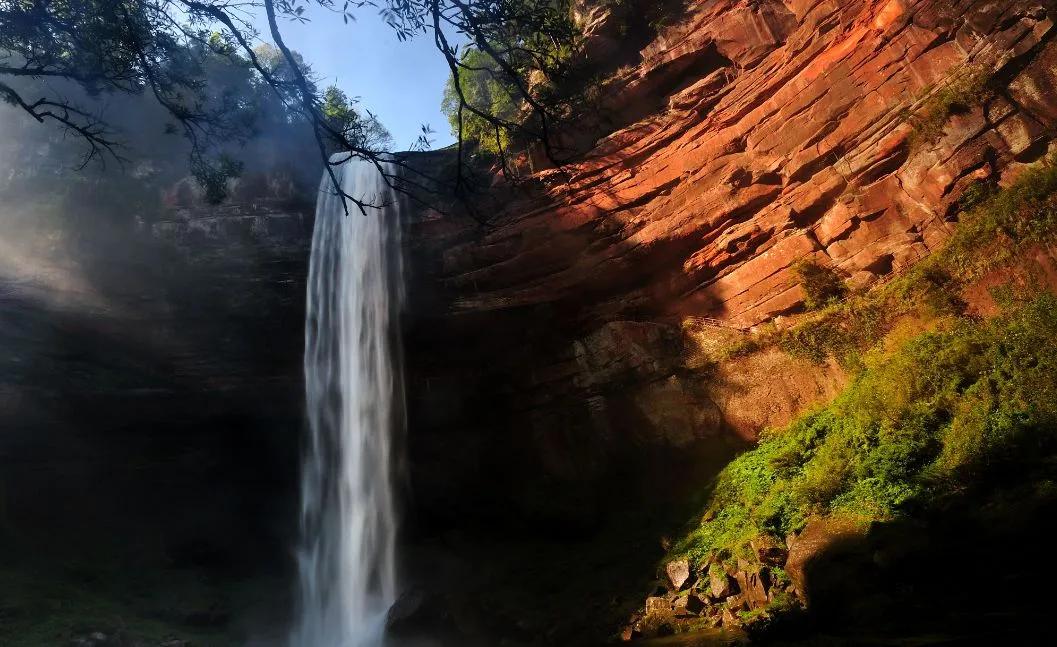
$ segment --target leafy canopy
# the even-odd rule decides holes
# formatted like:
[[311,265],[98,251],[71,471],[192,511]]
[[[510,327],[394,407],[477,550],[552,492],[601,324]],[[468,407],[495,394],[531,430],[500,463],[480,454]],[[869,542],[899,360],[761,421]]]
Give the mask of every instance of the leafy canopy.
[[[357,10],[379,10],[398,38],[431,37],[455,74],[462,68],[465,59],[449,37],[474,43],[503,78],[537,114],[533,127],[511,117],[505,104],[476,105],[459,98],[463,109],[491,124],[548,140],[548,110],[529,93],[523,74],[530,68],[544,68],[567,32],[567,0],[491,0],[483,3],[453,0],[161,0],[0,0],[0,98],[36,121],[53,124],[82,139],[86,144],[85,164],[94,159],[122,159],[121,143],[96,102],[70,100],[68,93],[47,82],[60,81],[77,87],[90,98],[106,93],[149,94],[171,115],[173,132],[181,132],[191,144],[192,166],[211,178],[226,176],[235,169],[215,148],[244,134],[245,97],[208,83],[203,67],[219,57],[250,73],[255,84],[271,93],[291,119],[307,124],[319,154],[326,162],[334,190],[362,210],[373,206],[343,192],[331,167],[353,157],[373,161],[391,184],[401,179],[383,170],[390,141],[374,116],[356,112],[348,96],[318,87],[307,64],[284,43],[281,25],[289,21],[306,22],[311,8],[328,19],[354,20]],[[269,46],[257,47],[262,35],[253,28],[253,16],[266,16]],[[328,160],[334,151],[348,154],[333,161]]]

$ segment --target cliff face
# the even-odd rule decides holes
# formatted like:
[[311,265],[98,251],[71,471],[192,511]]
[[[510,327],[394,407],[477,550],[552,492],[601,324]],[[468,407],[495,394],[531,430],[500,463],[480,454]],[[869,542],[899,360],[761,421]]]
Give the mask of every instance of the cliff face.
[[[418,490],[426,509],[464,510],[470,485],[439,474],[483,474],[496,488],[495,505],[531,510],[536,500],[553,513],[556,495],[577,514],[610,497],[606,476],[626,485],[629,475],[677,474],[676,465],[723,452],[733,438],[753,439],[763,427],[784,422],[794,412],[833,394],[843,379],[836,367],[821,370],[775,355],[704,371],[697,355],[750,327],[801,310],[804,296],[791,266],[805,257],[834,268],[858,289],[886,279],[936,249],[949,236],[962,194],[976,182],[1001,182],[1046,152],[1057,120],[1057,33],[1045,7],[1035,2],[944,2],[893,0],[870,2],[696,0],[640,54],[638,64],[620,69],[606,85],[600,113],[583,130],[638,120],[598,140],[584,160],[560,170],[542,170],[525,186],[510,188],[486,231],[434,212],[420,214],[411,226],[408,243],[414,271],[409,329],[412,477],[430,485]],[[587,11],[588,51],[609,52],[615,35],[613,9]]]
[[[539,171],[520,186],[496,185],[489,227],[431,210],[411,211],[404,231],[410,277],[405,343],[409,424],[410,538],[420,546],[441,534],[462,561],[444,572],[442,586],[466,585],[470,602],[504,634],[546,635],[557,619],[611,632],[640,598],[609,601],[609,593],[647,591],[668,520],[661,510],[709,480],[735,450],[807,407],[832,397],[847,379],[838,365],[813,366],[774,350],[717,362],[748,328],[796,314],[804,298],[791,265],[805,257],[835,268],[855,287],[866,287],[901,271],[944,243],[963,195],[978,182],[1004,181],[1047,152],[1057,124],[1057,44],[1050,6],[1028,1],[688,0],[677,18],[605,83],[597,112],[562,136],[578,142],[600,135],[581,162],[549,170],[536,150],[522,160]],[[0,394],[5,421],[3,513],[13,519],[69,515],[82,499],[114,503],[64,536],[125,534],[114,520],[147,510],[165,535],[163,553],[175,561],[224,561],[252,544],[272,559],[289,539],[303,410],[301,364],[305,275],[311,216],[284,181],[244,187],[225,207],[203,208],[178,187],[162,217],[133,235],[128,228],[86,267],[36,269],[25,245],[0,245],[0,342],[19,351],[5,359]],[[620,7],[583,3],[588,57],[625,61]],[[556,551],[508,551],[524,530],[546,537],[609,537],[617,547],[565,543]],[[429,553],[411,577],[441,569]],[[448,163],[444,152],[422,156],[422,164]]]
[[[585,302],[585,315],[607,320],[638,307],[661,314],[705,314],[749,326],[797,307],[801,297],[787,266],[797,258],[812,254],[865,284],[911,263],[944,240],[954,203],[971,180],[996,177],[1043,154],[1055,118],[1053,25],[1042,7],[1032,2],[772,2],[691,2],[687,16],[643,51],[641,64],[607,86],[619,101],[633,101],[646,84],[653,91],[672,85],[665,109],[600,141],[584,163],[568,168],[570,182],[547,191],[548,203],[528,212],[522,203],[498,218],[498,229],[480,241],[448,252],[444,262],[448,281],[464,291],[455,307],[478,311],[557,301],[594,288],[609,297]],[[970,68],[983,70],[1000,89],[992,96],[965,97],[936,141],[913,143],[914,115],[930,97]],[[543,184],[558,178],[552,172],[541,177]],[[694,66],[702,58],[717,68]]]
[[[16,207],[5,213],[4,260],[0,263],[0,407],[3,522],[20,531],[19,541],[40,542],[62,555],[73,543],[84,550],[120,548],[110,542],[122,536],[121,555],[159,555],[173,565],[227,563],[252,569],[266,560],[281,566],[290,540],[303,409],[302,342],[305,279],[311,230],[311,213],[272,187],[253,186],[223,207],[209,207],[174,194],[160,217],[156,212],[157,192],[137,204],[119,190],[125,185],[106,178],[91,186],[75,185],[71,198],[56,206],[50,193],[5,194]],[[101,204],[98,194],[117,195]]]

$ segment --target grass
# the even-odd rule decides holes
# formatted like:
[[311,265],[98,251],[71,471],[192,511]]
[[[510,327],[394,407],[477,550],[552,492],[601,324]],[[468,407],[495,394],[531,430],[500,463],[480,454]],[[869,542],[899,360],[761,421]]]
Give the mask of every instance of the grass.
[[842,514],[869,519],[889,519],[908,514],[994,470],[1054,451],[1057,413],[1057,298],[1045,292],[988,322],[962,321],[946,330],[926,333],[911,340],[892,354],[867,354],[862,372],[833,403],[802,416],[785,428],[768,432],[758,447],[736,458],[720,475],[707,510],[711,520],[691,531],[676,548],[698,563],[713,554],[744,555],[748,541],[761,533],[783,536],[802,527],[810,515]]
[[[802,527],[811,515],[845,515],[866,520],[882,520],[912,515],[1008,466],[1027,467],[1057,451],[1057,297],[1034,287],[1004,288],[993,292],[1004,311],[989,321],[962,316],[961,290],[988,272],[1011,264],[1032,246],[1052,242],[1057,231],[1057,166],[1051,158],[1025,171],[1012,185],[999,191],[983,187],[972,193],[962,220],[946,247],[887,285],[827,306],[796,327],[743,343],[755,349],[773,343],[793,354],[817,362],[833,356],[854,370],[854,380],[832,403],[809,412],[782,429],[766,431],[757,448],[738,457],[722,471],[713,487],[702,522],[691,529],[673,548],[698,563],[716,554],[725,559],[749,555],[748,541],[764,532],[781,537]],[[908,315],[932,322],[918,329],[899,330]]]

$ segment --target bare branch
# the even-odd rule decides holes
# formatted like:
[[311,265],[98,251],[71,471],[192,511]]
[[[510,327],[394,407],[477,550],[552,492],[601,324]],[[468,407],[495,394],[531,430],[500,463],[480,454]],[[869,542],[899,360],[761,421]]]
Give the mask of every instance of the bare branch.
[[119,143],[108,136],[108,131],[104,123],[87,112],[67,102],[49,100],[42,98],[32,103],[27,102],[18,92],[5,83],[0,82],[0,95],[5,101],[22,109],[39,123],[44,123],[50,120],[58,123],[67,131],[74,133],[88,143],[89,149],[78,168],[83,169],[94,159],[103,159],[107,154],[121,165],[127,160],[118,153]]

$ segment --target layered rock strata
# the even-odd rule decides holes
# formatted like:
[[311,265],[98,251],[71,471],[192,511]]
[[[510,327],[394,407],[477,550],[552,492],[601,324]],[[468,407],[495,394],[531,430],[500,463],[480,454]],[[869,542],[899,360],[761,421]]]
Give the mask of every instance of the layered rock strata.
[[[722,365],[716,373],[695,358],[702,348],[728,345],[747,329],[801,310],[804,296],[792,265],[805,258],[833,268],[856,289],[880,282],[936,249],[949,236],[964,192],[976,183],[1001,182],[1047,152],[1057,121],[1057,44],[1050,9],[1036,2],[765,0],[695,0],[640,53],[637,64],[621,68],[604,84],[603,115],[583,131],[605,124],[627,124],[598,140],[582,162],[539,172],[519,187],[503,187],[487,228],[434,211],[421,212],[410,226],[408,246],[413,268],[409,345],[413,475],[432,485],[422,503],[431,509],[458,508],[469,483],[440,479],[440,473],[485,474],[496,487],[495,506],[556,508],[556,494],[574,518],[608,497],[595,484],[605,476],[652,474],[641,463],[653,461],[668,475],[684,457],[699,475],[702,456],[720,455],[731,438],[753,439],[765,426],[781,424],[803,407],[832,396],[843,380],[838,369],[809,367],[779,355]],[[604,51],[614,35],[609,13],[587,12],[588,51]],[[458,446],[458,466],[449,465],[451,445]]]

